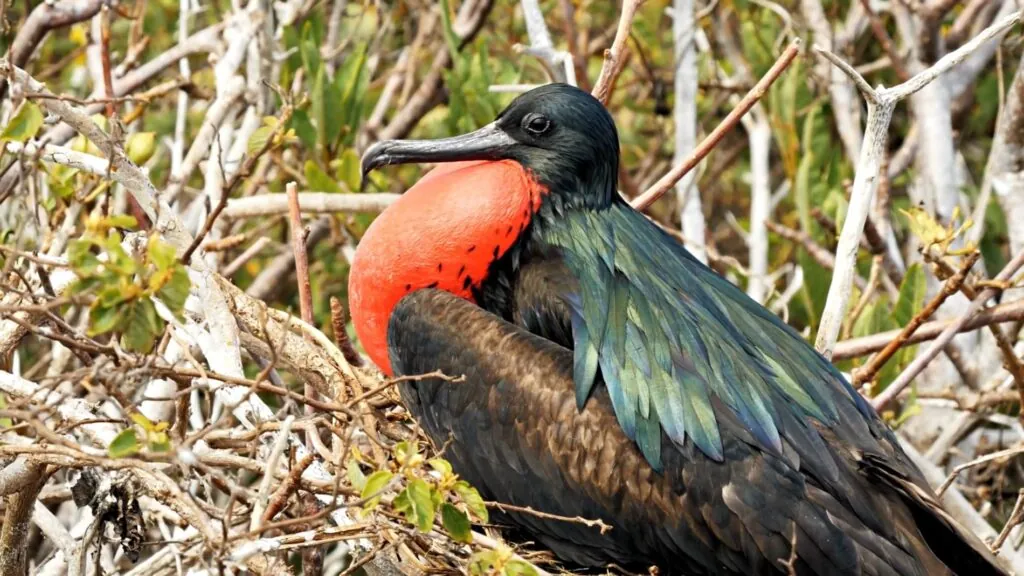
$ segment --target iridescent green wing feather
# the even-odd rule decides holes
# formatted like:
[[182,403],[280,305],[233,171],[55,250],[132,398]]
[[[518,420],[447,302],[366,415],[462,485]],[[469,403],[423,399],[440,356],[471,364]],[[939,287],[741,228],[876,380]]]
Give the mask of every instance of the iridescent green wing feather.
[[693,257],[674,240],[640,214],[621,203],[607,209],[567,213],[559,224],[543,231],[545,241],[560,248],[564,261],[578,281],[578,290],[563,296],[569,307],[574,339],[574,376],[578,404],[582,410],[599,374],[608,390],[618,422],[656,470],[661,468],[661,431],[681,447],[688,437],[706,456],[719,461],[723,456],[714,398],[733,411],[766,450],[781,451],[782,409],[802,418],[812,417],[828,425],[836,421],[838,401],[852,403],[867,416],[871,409],[830,363],[777,317]]

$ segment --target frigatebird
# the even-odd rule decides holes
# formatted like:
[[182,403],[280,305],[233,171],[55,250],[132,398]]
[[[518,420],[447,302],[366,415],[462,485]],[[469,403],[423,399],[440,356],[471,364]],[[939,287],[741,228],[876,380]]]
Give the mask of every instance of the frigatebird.
[[656,566],[662,574],[713,575],[1003,575],[990,551],[945,512],[888,427],[841,373],[788,325],[688,253],[680,243],[632,207],[616,192],[619,152],[616,124],[604,106],[586,92],[564,84],[547,84],[518,96],[493,122],[469,134],[444,139],[383,141],[373,145],[362,157],[362,172],[399,163],[440,163],[373,222],[358,245],[349,280],[351,314],[357,334],[370,358],[390,375],[418,375],[437,370],[465,381],[436,378],[403,382],[399,390],[408,409],[461,475],[490,499],[562,516],[601,519],[611,531],[523,512],[507,512],[502,519],[570,565],[587,569],[616,565],[634,571]]

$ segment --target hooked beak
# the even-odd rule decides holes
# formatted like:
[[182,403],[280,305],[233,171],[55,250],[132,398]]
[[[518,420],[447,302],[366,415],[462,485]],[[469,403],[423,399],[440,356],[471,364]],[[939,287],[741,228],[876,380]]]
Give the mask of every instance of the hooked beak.
[[373,170],[382,166],[411,163],[436,163],[478,160],[496,160],[507,158],[507,150],[516,142],[493,122],[475,131],[454,137],[430,140],[390,140],[378,142],[370,147],[364,154],[361,161],[362,189],[366,183],[366,175]]

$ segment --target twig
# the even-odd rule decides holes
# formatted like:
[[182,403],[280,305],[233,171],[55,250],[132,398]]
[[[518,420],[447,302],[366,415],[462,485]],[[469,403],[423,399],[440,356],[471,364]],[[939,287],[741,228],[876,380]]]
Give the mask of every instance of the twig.
[[[379,132],[378,139],[383,140],[402,138],[409,133],[420,119],[440,102],[439,95],[444,82],[442,71],[452,65],[452,55],[449,50],[442,49],[437,51],[429,72],[420,82],[418,88],[399,111],[394,114],[390,123]],[[452,27],[460,42],[460,48],[473,39],[482,27],[493,5],[493,0],[468,0],[460,6],[459,13]],[[416,69],[410,66],[410,71]]]
[[[311,452],[294,465],[286,478],[275,491],[270,499],[262,517],[260,524],[265,525],[272,521],[275,516],[285,507],[290,496],[295,493],[299,485],[302,474],[312,463],[314,458]],[[268,468],[267,476],[272,475],[272,469]]]
[[714,149],[724,136],[732,130],[740,120],[767,92],[773,83],[798,55],[801,42],[798,38],[794,40],[769,70],[730,113],[690,154],[684,162],[676,166],[640,195],[631,201],[631,205],[642,212],[668,191]]
[[547,513],[536,510],[528,506],[519,506],[498,502],[489,501],[485,502],[486,507],[496,508],[504,512],[511,511],[526,514],[540,518],[556,520],[571,523],[581,524],[590,527],[599,528],[601,535],[613,530],[611,526],[599,519],[595,520],[585,518],[578,516],[573,517]]
[[[472,532],[473,543],[488,549],[497,550],[504,548],[502,544],[490,537],[476,532]],[[511,557],[532,567],[537,576],[552,576],[550,573],[536,566],[532,563],[513,552]]]
[[263,512],[267,507],[269,501],[271,482],[275,478],[279,461],[288,443],[288,439],[295,416],[288,415],[282,423],[275,440],[271,451],[267,459],[266,471],[262,478],[259,486],[258,497],[254,504],[250,525],[250,532],[259,530],[263,523]]
[[108,100],[106,106],[106,113],[109,118],[113,119],[116,112],[115,102],[113,101],[114,95],[112,76],[112,68],[110,60],[110,9],[105,3],[99,12],[101,36],[100,40],[101,46],[101,56],[104,94]]
[[990,545],[990,550],[997,552],[1002,546],[1009,536],[1012,529],[1019,525],[1024,519],[1024,489],[1018,490],[1018,497],[1010,516],[997,537]]
[[221,269],[221,273],[226,277],[231,278],[243,266],[262,251],[271,241],[267,236],[261,236],[241,254]]
[[[13,65],[21,67],[26,64],[38,45],[50,31],[85,21],[93,17],[104,3],[103,0],[65,0],[61,2],[45,2],[38,4],[18,29],[15,37],[9,46],[9,56]],[[0,80],[0,97],[4,97],[7,87],[7,82]]]
[[882,157],[884,153],[888,127],[897,103],[920,90],[933,80],[963,60],[987,41],[1005,32],[1021,19],[1019,13],[1002,20],[986,30],[970,42],[904,83],[892,88],[871,89],[866,80],[850,66],[826,50],[815,48],[816,52],[832,62],[854,81],[868,103],[868,116],[864,143],[861,150],[848,209],[836,252],[836,265],[818,332],[816,347],[826,358],[830,358],[839,334],[851,292],[857,254],[865,223],[877,185]]
[[[675,96],[673,114],[675,129],[675,147],[673,153],[673,162],[682,163],[686,155],[696,144],[698,126],[697,113],[698,70],[695,37],[697,29],[693,0],[674,0],[672,25],[675,62],[674,85]],[[694,257],[706,264],[708,260],[706,244],[706,225],[696,173],[690,173],[680,179],[676,187],[677,202],[680,213],[680,223],[685,245]]]
[[975,251],[968,256],[954,276],[950,277],[944,284],[939,292],[915,315],[892,341],[880,352],[870,359],[866,365],[854,371],[852,385],[857,386],[865,382],[870,382],[884,365],[906,342],[923,323],[935,313],[948,297],[959,291],[969,272],[980,256],[980,252]]
[[[1004,366],[1014,380],[1024,406],[1024,368],[1014,349],[1013,344],[1000,326],[991,323],[988,328],[994,339],[1000,352],[1004,359]],[[993,281],[980,281],[975,283],[965,282],[961,284],[960,290],[967,299],[972,300],[978,296],[978,289],[989,287],[1003,289],[1002,283]],[[934,264],[942,274],[949,276],[956,273],[941,255],[935,255],[930,247],[924,253],[925,259]],[[977,388],[977,385],[972,385],[971,388]],[[951,360],[955,359],[951,355]]]
[[363,359],[355,349],[348,335],[346,328],[347,321],[345,311],[339,299],[331,295],[330,302],[330,306],[332,325],[335,341],[347,360],[354,366],[358,367],[363,365]]
[[[296,182],[292,181],[286,184],[286,193],[288,200],[292,250],[294,255],[300,307],[300,316],[306,323],[311,325],[314,323],[312,297],[309,270],[308,257],[305,244],[305,231],[302,222]],[[304,385],[304,396],[315,399],[317,393],[315,387],[307,381]],[[313,412],[313,407],[307,404],[305,409],[308,414]]]
[[[898,336],[901,330],[893,330],[838,342],[834,350],[833,360],[838,361],[857,357],[876,352],[882,349]],[[957,332],[966,332],[980,329],[992,324],[1024,320],[1024,301],[1015,301],[991,307],[979,313],[961,326]],[[952,320],[938,320],[924,323],[906,342],[902,343],[903,346],[915,344],[937,338],[947,328],[953,324]]]
[[954,482],[957,476],[964,471],[992,461],[1011,457],[1019,454],[1024,453],[1024,447],[1015,447],[998,451],[972,460],[963,464],[956,466],[937,490],[937,495],[942,496],[945,492]]
[[[876,409],[880,409],[897,396],[938,353],[944,345],[956,335],[970,319],[976,316],[986,302],[997,294],[999,290],[992,288],[986,288],[977,298],[973,299],[961,316],[951,323],[936,338],[930,347],[918,355],[888,387],[871,402]],[[1024,263],[1024,252],[1020,252],[1003,269],[994,279],[1000,281],[1009,281]]]
[[308,259],[305,247],[305,235],[302,221],[296,182],[288,182],[285,187],[288,200],[292,250],[295,258],[300,307],[300,314],[303,320],[309,324],[313,324],[312,303]]
[[547,64],[555,81],[569,84],[575,86],[577,84],[573,57],[569,52],[555,50],[539,4],[538,0],[520,0],[530,41],[530,46],[515,45],[517,50],[535,56]]
[[625,62],[624,54],[629,38],[633,20],[637,9],[643,0],[624,0],[614,39],[610,49],[605,50],[603,63],[598,79],[595,83],[592,93],[601,103],[607,105],[609,101],[613,85]]
[[861,4],[867,15],[872,32],[876,39],[880,44],[883,50],[888,56],[894,71],[901,82],[907,80],[910,76],[906,69],[905,63],[896,50],[890,37],[886,31],[884,25],[872,7],[870,0],[860,0]]
[[[966,528],[982,539],[995,538],[997,534],[989,522],[971,505],[960,491],[954,487],[940,495],[942,506],[950,514]],[[945,476],[940,469],[922,456],[910,442],[900,437],[900,444],[912,462],[920,468],[929,485],[934,488],[941,484]],[[1012,545],[1004,544],[1000,550],[1000,557],[1009,564],[1011,574],[1019,574],[1024,573],[1024,559]]]
[[[323,192],[300,192],[299,197],[301,212],[309,214],[326,214],[342,212],[351,213],[379,213],[396,201],[401,195],[390,193],[364,193],[342,194]],[[284,194],[264,194],[261,195],[229,199],[223,214],[224,218],[237,219],[286,214],[289,210],[288,197]]]
[[833,254],[815,241],[808,233],[801,230],[796,230],[772,221],[767,221],[766,225],[768,229],[784,238],[801,244],[811,257],[819,264],[828,269],[834,269],[835,265],[835,260]]
[[0,573],[5,574],[18,575],[27,573],[29,556],[29,547],[27,546],[29,526],[36,499],[45,481],[45,466],[36,464],[32,466],[34,479],[18,492],[6,498],[6,509],[0,534]]

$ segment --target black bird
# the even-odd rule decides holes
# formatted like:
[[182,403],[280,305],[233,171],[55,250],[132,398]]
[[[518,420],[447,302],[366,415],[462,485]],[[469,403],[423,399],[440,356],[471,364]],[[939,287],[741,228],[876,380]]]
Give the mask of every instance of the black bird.
[[654,564],[665,574],[712,575],[1004,575],[989,550],[942,510],[918,469],[909,460],[889,428],[837,370],[786,324],[696,259],[617,194],[618,136],[611,116],[597,100],[575,87],[552,83],[518,96],[492,123],[470,134],[432,141],[388,141],[375,144],[363,157],[363,173],[385,165],[414,162],[448,162],[427,175],[373,223],[358,248],[349,279],[352,315],[359,338],[373,360],[391,375],[411,375],[437,370],[467,377],[462,384],[433,379],[401,384],[403,401],[436,443],[450,442],[447,454],[457,472],[491,499],[560,515],[600,519],[614,527],[607,533],[578,524],[512,512],[504,518],[569,564],[585,567],[619,566],[641,571]]

